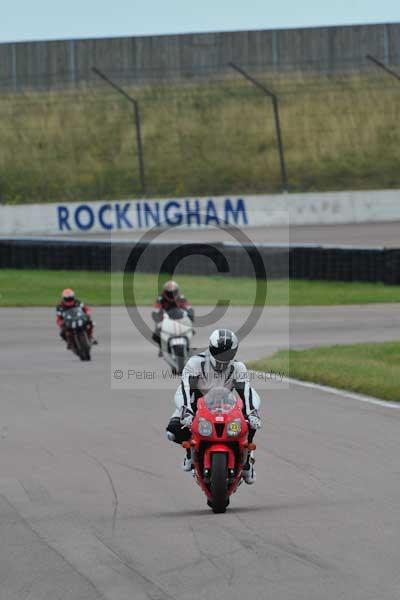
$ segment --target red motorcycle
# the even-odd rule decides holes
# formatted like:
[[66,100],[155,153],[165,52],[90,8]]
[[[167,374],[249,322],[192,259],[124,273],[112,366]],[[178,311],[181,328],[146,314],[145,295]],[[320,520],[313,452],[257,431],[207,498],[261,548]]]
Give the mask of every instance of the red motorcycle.
[[242,482],[242,470],[250,452],[256,449],[256,445],[248,442],[248,424],[243,414],[243,406],[242,401],[237,395],[225,388],[213,388],[205,396],[198,399],[196,415],[193,420],[191,431],[191,439],[183,443],[183,447],[191,450],[194,467],[194,477],[204,492],[214,513],[224,513],[229,503],[229,498],[237,489]]

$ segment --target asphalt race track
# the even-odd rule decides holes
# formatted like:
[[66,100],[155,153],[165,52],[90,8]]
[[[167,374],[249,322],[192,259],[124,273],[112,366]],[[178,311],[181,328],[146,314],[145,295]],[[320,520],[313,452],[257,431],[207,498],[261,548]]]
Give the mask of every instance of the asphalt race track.
[[[392,222],[388,223],[375,223],[328,225],[277,227],[254,227],[242,230],[254,243],[277,244],[306,244],[310,243],[331,245],[376,246],[398,247],[400,242],[400,222]],[[215,241],[236,241],[228,229],[196,229],[188,230],[172,228],[168,230],[164,230],[160,236],[160,241],[187,241],[192,242]],[[112,232],[112,239],[139,240],[145,233],[132,230],[132,232]],[[110,233],[98,234],[80,234],[72,237],[86,239],[110,239]]]
[[[293,385],[276,384],[263,394],[264,427],[257,435],[257,483],[252,487],[241,485],[226,515],[213,515],[190,475],[179,470],[182,450],[164,440],[163,430],[172,408],[172,390],[176,383],[155,387],[142,380],[131,382],[131,389],[111,391],[111,365],[128,356],[137,373],[144,369],[162,369],[153,346],[134,331],[128,333],[123,309],[115,310],[110,334],[110,309],[94,310],[100,344],[93,352],[93,362],[85,364],[65,350],[55,331],[54,312],[47,309],[0,309],[0,600],[232,600],[339,600],[394,600],[400,597],[399,555],[400,501],[400,410],[368,404]],[[291,346],[303,347],[326,343],[398,338],[399,324],[398,306],[378,306],[292,309],[289,328],[286,309],[268,308],[253,334],[242,343],[241,357],[254,358],[283,344],[289,330]],[[242,309],[236,307],[228,317],[230,323],[240,322]],[[199,344],[206,338],[200,331]]]

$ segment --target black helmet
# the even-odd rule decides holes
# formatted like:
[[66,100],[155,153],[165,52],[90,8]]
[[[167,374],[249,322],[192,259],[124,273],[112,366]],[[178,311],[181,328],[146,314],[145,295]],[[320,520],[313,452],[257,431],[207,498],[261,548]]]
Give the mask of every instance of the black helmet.
[[218,329],[213,331],[209,339],[210,362],[215,371],[221,372],[227,369],[235,357],[238,349],[238,339],[234,332],[228,329]]

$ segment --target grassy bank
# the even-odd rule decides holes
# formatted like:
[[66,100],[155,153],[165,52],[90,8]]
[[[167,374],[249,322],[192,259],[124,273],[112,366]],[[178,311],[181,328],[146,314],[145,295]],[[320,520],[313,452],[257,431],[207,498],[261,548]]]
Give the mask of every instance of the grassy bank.
[[[57,303],[61,290],[65,287],[72,287],[80,297],[92,305],[123,304],[122,284],[124,279],[120,273],[66,271],[0,270],[0,306],[50,306]],[[290,304],[294,306],[350,304],[362,304],[380,302],[400,302],[400,286],[387,286],[380,284],[322,282],[312,282],[296,280],[270,280],[267,287],[267,305],[285,305]],[[214,305],[218,300],[229,299],[233,305],[244,305],[253,304],[256,292],[256,282],[250,278],[203,277],[186,275],[178,278],[185,295],[196,304]],[[134,290],[137,303],[143,305],[151,305],[158,291],[158,279],[157,275],[137,273],[134,278]]]
[[[161,197],[219,194],[274,192],[280,190],[280,172],[277,154],[273,116],[270,101],[247,83],[234,77],[215,82],[176,84],[140,87],[131,90],[140,103],[146,176],[149,194]],[[108,89],[102,87],[72,92],[5,94],[0,95],[0,202],[32,202],[85,200],[135,196],[140,193],[132,109],[127,101]],[[400,89],[397,83],[378,73],[374,75],[332,77],[301,74],[260,76],[278,94],[290,189],[303,191],[400,187],[400,130],[396,126],[400,118]]]
[[276,352],[272,357],[252,362],[250,368],[264,371],[283,372],[295,378],[361,393],[390,401],[400,401],[400,342],[360,344],[341,346],[323,347],[307,350],[293,350]]

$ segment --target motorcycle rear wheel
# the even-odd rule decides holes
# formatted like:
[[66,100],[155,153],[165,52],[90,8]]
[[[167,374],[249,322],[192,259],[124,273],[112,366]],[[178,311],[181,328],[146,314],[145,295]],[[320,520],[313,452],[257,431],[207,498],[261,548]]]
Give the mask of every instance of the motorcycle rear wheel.
[[227,454],[217,452],[212,455],[210,489],[212,497],[211,503],[213,512],[216,513],[224,513],[228,504],[228,488],[227,465]]

